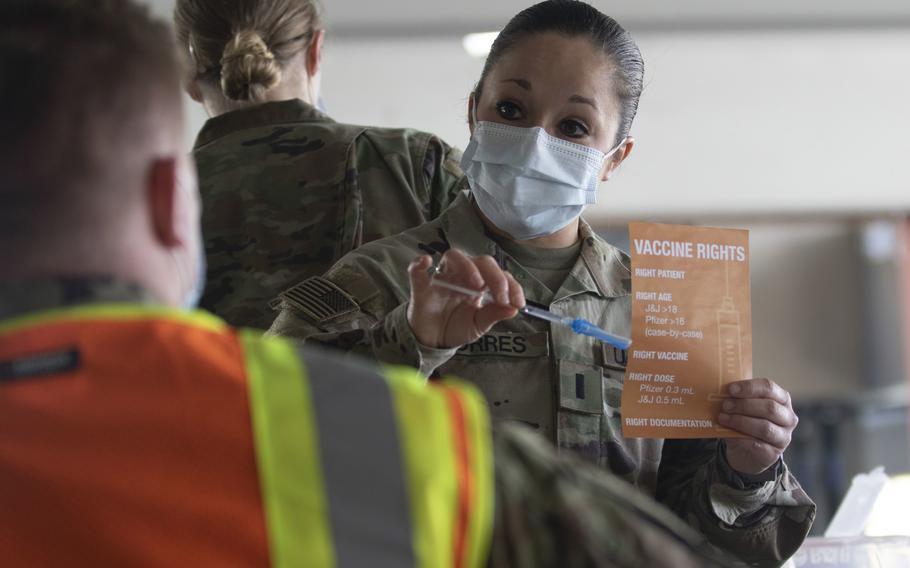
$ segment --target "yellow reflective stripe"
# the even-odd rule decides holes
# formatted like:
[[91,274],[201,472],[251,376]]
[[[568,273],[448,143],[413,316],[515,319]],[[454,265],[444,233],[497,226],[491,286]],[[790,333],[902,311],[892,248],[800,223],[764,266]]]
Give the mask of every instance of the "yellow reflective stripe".
[[458,388],[464,408],[466,433],[470,442],[469,446],[474,482],[471,497],[471,515],[469,519],[465,556],[465,567],[473,567],[486,566],[493,528],[494,490],[494,480],[491,434],[488,404],[482,395],[473,387],[461,381],[449,379],[443,382],[446,386]]
[[487,403],[475,387],[461,381],[449,380],[443,382],[444,389],[430,386],[411,369],[387,367],[384,372],[389,381],[396,407],[411,496],[412,521],[417,565],[423,567],[456,567],[457,552],[454,538],[458,530],[460,490],[458,475],[459,461],[451,397],[456,397],[461,407],[463,428],[462,436],[467,443],[471,478],[468,499],[468,516],[463,550],[460,554],[463,568],[485,567],[492,533],[493,513],[493,463]]
[[196,326],[214,332],[221,332],[228,329],[227,324],[215,316],[202,310],[186,311],[160,306],[131,303],[97,303],[49,310],[12,319],[0,323],[0,333],[7,333],[38,325],[64,323],[80,320],[121,320],[125,321],[150,318],[159,319]]
[[242,331],[240,337],[245,353],[250,392],[250,402],[262,494],[269,536],[271,564],[276,567],[335,567],[335,560],[316,427],[310,389],[305,370],[295,347],[291,342],[277,338],[262,339],[256,331]]
[[416,566],[423,568],[453,568],[453,535],[457,501],[456,470],[448,401],[443,392],[429,387],[411,368],[385,367],[384,373],[390,385],[398,421],[410,495]]

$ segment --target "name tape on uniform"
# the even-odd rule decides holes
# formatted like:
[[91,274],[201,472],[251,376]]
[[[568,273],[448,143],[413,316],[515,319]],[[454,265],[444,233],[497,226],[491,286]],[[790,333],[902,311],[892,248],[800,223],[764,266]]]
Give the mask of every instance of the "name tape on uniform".
[[489,332],[476,341],[461,348],[457,351],[457,355],[468,356],[497,356],[534,358],[547,356],[549,352],[548,333],[540,332],[526,334],[510,332]]

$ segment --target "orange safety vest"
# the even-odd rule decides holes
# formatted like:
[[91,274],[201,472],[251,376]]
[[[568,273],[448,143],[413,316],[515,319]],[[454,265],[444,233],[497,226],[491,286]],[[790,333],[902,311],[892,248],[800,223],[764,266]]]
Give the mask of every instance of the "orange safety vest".
[[68,308],[0,323],[0,564],[7,566],[157,566],[473,567],[485,564],[492,527],[492,462],[486,404],[472,388],[452,381],[430,388],[411,370],[396,368],[375,369],[332,359],[319,352],[301,351],[292,342],[233,329],[211,315],[120,304]]

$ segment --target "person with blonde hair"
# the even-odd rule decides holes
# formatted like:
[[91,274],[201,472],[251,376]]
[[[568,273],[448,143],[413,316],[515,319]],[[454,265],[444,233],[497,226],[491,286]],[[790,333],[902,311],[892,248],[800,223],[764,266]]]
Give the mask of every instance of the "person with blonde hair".
[[460,153],[435,136],[415,130],[369,127],[335,122],[318,108],[324,39],[320,7],[316,0],[178,0],[174,13],[179,43],[189,62],[186,90],[212,116],[199,134],[194,151],[199,172],[208,277],[201,304],[235,325],[268,328],[274,316],[269,303],[278,293],[305,278],[321,274],[346,253],[367,242],[395,234],[436,217],[460,191]]

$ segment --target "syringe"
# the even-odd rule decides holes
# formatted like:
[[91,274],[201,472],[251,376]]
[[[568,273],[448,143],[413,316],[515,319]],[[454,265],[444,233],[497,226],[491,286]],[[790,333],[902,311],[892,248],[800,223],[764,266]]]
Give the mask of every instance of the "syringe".
[[[625,350],[631,346],[631,339],[609,333],[590,322],[584,319],[557,315],[548,310],[526,305],[518,311],[526,315],[568,327],[575,333],[589,336],[617,348]],[[481,299],[482,304],[492,303],[492,296],[488,290],[478,291],[464,287],[433,277],[431,281],[431,285],[437,286],[469,296]]]

